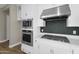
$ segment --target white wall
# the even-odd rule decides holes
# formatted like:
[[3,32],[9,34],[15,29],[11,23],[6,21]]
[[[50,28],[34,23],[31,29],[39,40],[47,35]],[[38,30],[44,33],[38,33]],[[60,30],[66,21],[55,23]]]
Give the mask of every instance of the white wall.
[[[18,20],[17,20],[17,8],[16,5],[8,5],[9,7],[8,7],[10,11],[10,19],[7,20],[7,18],[9,18],[9,16],[8,15],[6,16],[6,13],[4,12],[6,10],[4,7],[3,9],[0,9],[0,40],[1,42],[3,41],[6,40],[6,34],[8,38],[8,40],[11,40],[9,42],[10,47],[12,45],[16,44],[17,43],[21,42],[21,30],[20,29],[21,27],[20,27],[21,26],[21,23],[20,22],[18,22]],[[8,17],[6,18],[6,17]],[[7,22],[7,23],[6,22]],[[7,27],[8,26],[8,27]]]
[[15,44],[21,42],[21,37],[20,36],[21,32],[20,31],[20,27],[19,23],[17,19],[17,9],[16,5],[10,5],[10,40],[9,44],[10,46]]
[[5,18],[6,22],[6,39],[9,40],[10,40],[10,18],[9,14],[6,14],[6,20]]
[[5,28],[6,23],[5,18],[5,14],[1,8],[0,10],[0,41],[2,41],[6,40],[6,26]]

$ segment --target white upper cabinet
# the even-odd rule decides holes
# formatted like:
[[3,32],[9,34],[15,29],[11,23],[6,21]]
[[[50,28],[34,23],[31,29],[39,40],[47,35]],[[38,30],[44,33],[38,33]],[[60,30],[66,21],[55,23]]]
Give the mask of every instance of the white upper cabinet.
[[70,6],[69,4],[71,11],[71,15],[69,16],[67,26],[79,26],[79,4],[71,4]]
[[21,20],[21,5],[17,5],[17,19],[20,20]]
[[30,4],[25,4],[21,6],[22,10],[21,11],[22,17],[22,21],[24,19],[28,19],[29,17],[29,19],[33,18],[33,13],[34,9],[33,11],[34,5]]

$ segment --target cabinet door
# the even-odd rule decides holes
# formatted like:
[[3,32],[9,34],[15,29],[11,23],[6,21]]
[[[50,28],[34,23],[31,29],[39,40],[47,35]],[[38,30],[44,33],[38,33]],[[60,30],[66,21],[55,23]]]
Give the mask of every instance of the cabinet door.
[[78,21],[79,15],[79,5],[77,4],[70,4],[71,14],[69,17],[68,22],[68,26],[79,26],[79,19]]
[[44,43],[40,43],[39,50],[40,48],[40,53],[43,54],[49,54],[50,52],[50,46],[49,48],[48,44]]
[[78,46],[74,46],[76,47],[73,47],[73,54],[79,54],[79,50]]
[[54,54],[72,54],[73,53],[72,49],[69,49],[61,47],[62,48],[58,47],[55,47],[54,50]]
[[21,5],[17,5],[17,19],[20,20],[21,20]]
[[25,8],[24,10],[25,6],[23,5],[21,5],[21,12],[22,16],[21,14],[22,19],[24,19],[26,12]]
[[50,54],[54,54],[54,48],[50,48]]
[[32,54],[33,52],[33,48],[30,46],[22,43],[21,48],[22,51],[26,53]]
[[34,39],[33,46],[33,54],[39,54],[40,53],[39,50],[39,45],[40,47],[39,40],[38,39]]
[[34,14],[34,6],[36,5],[28,4],[30,5],[26,4],[28,5],[25,4],[21,6],[22,10],[21,12],[22,16],[22,19],[32,18]]

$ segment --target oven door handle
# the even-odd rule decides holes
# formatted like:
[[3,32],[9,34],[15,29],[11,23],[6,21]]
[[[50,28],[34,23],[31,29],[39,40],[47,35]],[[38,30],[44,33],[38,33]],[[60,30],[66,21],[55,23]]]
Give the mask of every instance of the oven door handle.
[[32,34],[30,33],[22,33],[25,34]]

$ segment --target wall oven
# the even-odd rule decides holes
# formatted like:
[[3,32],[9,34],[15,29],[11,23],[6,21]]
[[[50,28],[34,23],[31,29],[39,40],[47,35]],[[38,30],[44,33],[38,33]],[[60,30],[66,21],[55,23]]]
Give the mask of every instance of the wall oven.
[[33,31],[31,30],[22,30],[22,43],[29,45],[29,46],[33,46]]

